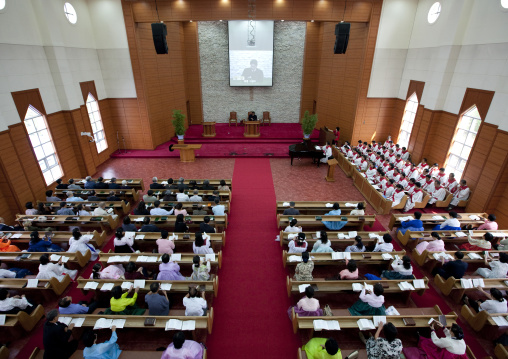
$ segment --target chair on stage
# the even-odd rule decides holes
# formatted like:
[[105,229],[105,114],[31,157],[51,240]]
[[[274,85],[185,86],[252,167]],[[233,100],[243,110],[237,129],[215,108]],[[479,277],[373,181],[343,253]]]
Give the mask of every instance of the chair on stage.
[[263,114],[262,121],[261,119],[261,124],[263,125],[267,123],[269,125],[271,124],[271,120],[270,113],[269,111],[264,111]]
[[230,127],[232,123],[234,123],[236,127],[238,123],[237,116],[237,112],[230,112],[229,123],[229,125]]

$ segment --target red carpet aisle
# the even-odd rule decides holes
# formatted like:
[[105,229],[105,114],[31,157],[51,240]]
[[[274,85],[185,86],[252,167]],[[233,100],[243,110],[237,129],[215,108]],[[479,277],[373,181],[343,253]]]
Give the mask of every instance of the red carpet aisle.
[[295,358],[299,341],[293,333],[286,311],[290,304],[285,287],[285,273],[281,261],[281,253],[279,243],[274,241],[277,234],[275,207],[276,201],[269,159],[236,159],[233,177],[234,192],[229,226],[226,232],[227,240],[224,250],[223,266],[219,274],[219,292],[214,304],[215,314],[213,332],[208,341],[209,355],[210,359],[225,358],[260,359],[258,358]]

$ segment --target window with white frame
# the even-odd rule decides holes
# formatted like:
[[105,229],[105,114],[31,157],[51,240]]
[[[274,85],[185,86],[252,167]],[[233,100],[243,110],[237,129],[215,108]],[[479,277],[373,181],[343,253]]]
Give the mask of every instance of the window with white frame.
[[415,118],[418,107],[418,100],[415,92],[408,99],[406,104],[401,126],[399,134],[398,141],[401,147],[408,147],[409,141],[414,123]]
[[106,149],[107,149],[107,142],[105,138],[105,134],[103,125],[101,117],[97,100],[89,92],[86,104],[87,110],[91,124],[93,135],[97,149],[98,153],[100,153]]
[[50,132],[45,119],[43,115],[30,105],[25,117],[24,122],[32,146],[37,160],[47,185],[50,185],[58,179],[62,177],[63,173],[55,149]]
[[476,105],[462,115],[454,137],[452,143],[449,153],[445,168],[447,173],[454,173],[457,180],[461,179],[464,169],[468,159],[481,123],[480,115]]

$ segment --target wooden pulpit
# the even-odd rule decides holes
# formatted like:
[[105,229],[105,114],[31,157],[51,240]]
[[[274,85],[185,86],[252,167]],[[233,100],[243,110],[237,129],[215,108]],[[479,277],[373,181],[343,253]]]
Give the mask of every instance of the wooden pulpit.
[[260,135],[260,121],[250,121],[246,120],[248,121],[244,121],[245,130],[244,133],[244,137],[259,137]]
[[216,135],[215,126],[215,122],[203,122],[203,132],[202,136],[205,137],[215,137]]
[[194,162],[195,160],[195,153],[194,151],[201,148],[203,144],[175,144],[170,146],[170,151],[172,151],[172,149],[176,149],[180,150],[180,158],[181,162]]
[[335,181],[334,177],[334,173],[335,167],[338,163],[336,159],[331,159],[327,161],[328,167],[328,172],[326,178],[325,176],[326,181],[330,182],[334,182]]

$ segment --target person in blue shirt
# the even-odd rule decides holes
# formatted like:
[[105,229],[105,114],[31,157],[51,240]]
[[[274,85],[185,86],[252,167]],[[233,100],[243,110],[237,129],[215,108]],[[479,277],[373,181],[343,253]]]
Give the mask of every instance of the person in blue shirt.
[[217,216],[221,216],[225,215],[225,206],[221,204],[220,203],[219,199],[216,198],[214,202],[216,206],[212,207],[213,214]]
[[[347,221],[323,221],[322,223],[330,230],[339,230],[343,228],[347,223]],[[332,215],[336,216],[341,215],[341,212],[340,207],[338,203],[334,203],[333,206],[333,210],[332,210],[324,215]]]
[[112,334],[110,339],[106,342],[97,344],[97,334],[90,330],[84,333],[83,338],[83,342],[85,346],[83,353],[83,357],[86,359],[117,359],[120,355],[122,351],[117,343],[116,325],[111,327]]
[[30,235],[30,240],[29,245],[28,252],[60,252],[64,250],[56,244],[51,243],[51,236],[44,236],[46,240],[42,240],[39,236],[38,231],[33,231]]
[[95,187],[95,181],[93,181],[91,176],[87,176],[85,179],[84,189],[94,189]]
[[72,297],[68,296],[60,299],[59,302],[59,313],[63,315],[66,314],[93,314],[93,313],[97,307],[97,303],[93,302],[88,305],[84,302],[77,304],[72,303]]
[[116,178],[114,177],[113,176],[110,180],[109,186],[108,184],[109,189],[119,189],[122,187],[117,183],[116,182]]
[[414,215],[415,219],[402,222],[401,223],[401,227],[398,228],[398,231],[404,234],[409,230],[412,231],[424,231],[423,223],[420,218],[421,218],[422,214],[422,213],[418,211],[414,213]]

